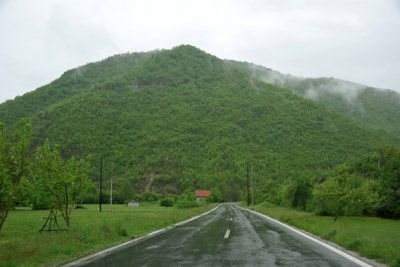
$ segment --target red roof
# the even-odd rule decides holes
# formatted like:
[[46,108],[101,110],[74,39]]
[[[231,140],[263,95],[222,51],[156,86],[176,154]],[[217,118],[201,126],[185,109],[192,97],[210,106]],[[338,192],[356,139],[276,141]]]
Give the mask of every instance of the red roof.
[[210,196],[210,191],[208,190],[196,190],[195,192],[195,196],[198,197],[204,197],[206,198]]

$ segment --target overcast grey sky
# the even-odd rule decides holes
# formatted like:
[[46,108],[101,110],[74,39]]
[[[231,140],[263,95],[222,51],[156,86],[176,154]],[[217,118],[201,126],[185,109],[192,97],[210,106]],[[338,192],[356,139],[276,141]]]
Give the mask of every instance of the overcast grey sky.
[[66,70],[119,53],[145,51],[164,48],[168,49],[181,44],[191,44],[221,58],[253,62],[282,72],[299,76],[314,77],[325,76],[339,78],[372,86],[400,91],[400,0],[247,0],[237,1],[201,0],[197,1],[183,0],[168,1],[164,0],[111,0],[107,1],[83,0],[0,0],[0,103],[46,84],[57,78]]

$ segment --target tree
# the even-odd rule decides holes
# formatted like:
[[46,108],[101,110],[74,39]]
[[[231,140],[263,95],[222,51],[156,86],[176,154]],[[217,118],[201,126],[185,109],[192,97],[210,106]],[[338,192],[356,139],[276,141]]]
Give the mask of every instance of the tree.
[[295,179],[290,183],[286,193],[288,193],[286,197],[289,202],[291,207],[296,208],[300,208],[304,210],[306,210],[306,205],[310,197],[311,199],[313,186],[307,178],[297,178],[299,179]]
[[197,203],[194,191],[187,189],[179,196],[177,203],[177,207],[180,208],[191,208],[199,206],[199,203]]
[[[380,204],[378,210],[378,215],[382,217],[396,218],[400,218],[400,147],[388,146],[386,147],[381,147],[375,151],[375,152],[372,156],[368,158],[368,162],[373,166],[372,176],[377,178],[375,178],[379,186],[379,190],[378,191],[380,199]],[[369,176],[368,172],[364,173],[364,175]]]
[[223,202],[223,198],[221,192],[217,189],[219,188],[214,187],[211,191],[211,194],[209,198],[208,197],[208,202],[213,203]]
[[374,213],[374,212],[378,206],[379,200],[377,189],[376,181],[366,179],[355,173],[351,173],[348,166],[339,166],[338,169],[339,174],[329,178],[321,184],[316,186],[313,193],[316,210],[319,213],[325,215],[331,215],[335,217],[335,222],[339,215],[361,215]]
[[0,231],[10,211],[14,204],[15,198],[18,192],[20,184],[24,177],[26,177],[28,173],[28,150],[30,145],[31,133],[31,126],[27,120],[23,119],[20,123],[20,127],[15,136],[11,136],[5,129],[4,125],[0,124]]
[[33,168],[33,180],[39,187],[43,194],[49,194],[53,208],[59,210],[68,228],[70,226],[71,218],[71,213],[74,206],[78,203],[81,192],[89,185],[88,175],[90,167],[88,163],[82,160],[72,158],[65,162],[62,159],[57,147],[51,148],[51,147],[47,139],[42,147],[38,148],[35,157],[35,162]]

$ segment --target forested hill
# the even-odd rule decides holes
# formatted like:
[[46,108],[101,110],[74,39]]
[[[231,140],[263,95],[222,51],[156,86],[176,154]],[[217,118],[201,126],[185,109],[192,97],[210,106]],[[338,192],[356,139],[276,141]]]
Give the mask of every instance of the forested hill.
[[105,168],[109,170],[113,159],[117,193],[127,198],[134,192],[142,192],[154,177],[150,190],[163,193],[179,193],[192,186],[194,178],[198,177],[202,188],[219,187],[227,199],[236,200],[243,191],[247,163],[252,161],[255,180],[258,188],[270,192],[262,195],[278,197],[277,193],[285,181],[296,179],[316,179],[328,173],[338,164],[369,152],[373,147],[382,144],[398,143],[397,139],[388,134],[375,131],[315,102],[299,96],[286,89],[277,87],[255,78],[240,66],[219,59],[191,46],[180,46],[173,49],[146,53],[118,55],[105,60],[68,71],[57,80],[26,95],[0,105],[0,120],[10,125],[22,117],[29,116],[33,122],[34,144],[42,143],[45,138],[59,145],[64,156],[84,156],[91,154],[94,163],[102,157],[107,161]]
[[26,117],[38,112],[46,110],[49,106],[55,104],[75,95],[91,89],[96,84],[104,82],[111,78],[119,75],[135,67],[153,55],[156,51],[144,53],[130,53],[112,56],[102,61],[96,63],[92,63],[67,71],[59,78],[47,85],[41,87],[33,91],[17,97],[13,100],[9,100],[0,105],[0,120],[7,124],[13,124],[21,118]]
[[377,130],[383,130],[396,136],[400,136],[400,125],[397,121],[400,116],[400,94],[394,91],[374,88],[346,81],[330,78],[301,78],[290,75],[285,75],[273,70],[260,66],[249,63],[230,61],[231,64],[236,64],[255,78],[279,87],[287,88],[296,94],[321,104],[355,120],[364,125]]

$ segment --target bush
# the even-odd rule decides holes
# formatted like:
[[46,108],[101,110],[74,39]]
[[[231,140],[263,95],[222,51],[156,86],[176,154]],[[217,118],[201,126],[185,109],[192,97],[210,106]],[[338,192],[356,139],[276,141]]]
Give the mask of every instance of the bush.
[[92,192],[87,192],[83,193],[81,200],[82,200],[82,203],[87,204],[97,204],[99,199],[98,196],[97,192],[94,190],[90,191]]
[[207,202],[212,203],[219,203],[224,201],[224,200],[221,193],[218,189],[219,188],[214,188],[211,190],[211,194],[210,196],[207,200]]
[[152,192],[147,192],[142,195],[143,199],[143,201],[150,202],[154,202],[159,200],[160,199],[160,195],[158,193]]
[[393,267],[400,267],[400,257],[398,257],[395,261],[393,265]]
[[187,200],[188,199],[183,199],[178,201],[177,206],[179,208],[191,208],[198,207],[201,205],[195,201]]
[[46,210],[50,209],[52,205],[49,199],[47,198],[36,198],[32,200],[31,206],[32,210]]
[[118,235],[120,236],[127,237],[128,235],[128,233],[126,229],[125,228],[117,227],[117,228],[116,230]]
[[165,198],[160,201],[160,206],[167,207],[172,207],[174,205],[174,201],[170,198]]
[[179,196],[177,203],[177,207],[180,208],[191,208],[200,206],[199,203],[197,203],[194,192],[191,190],[186,190],[183,194]]

